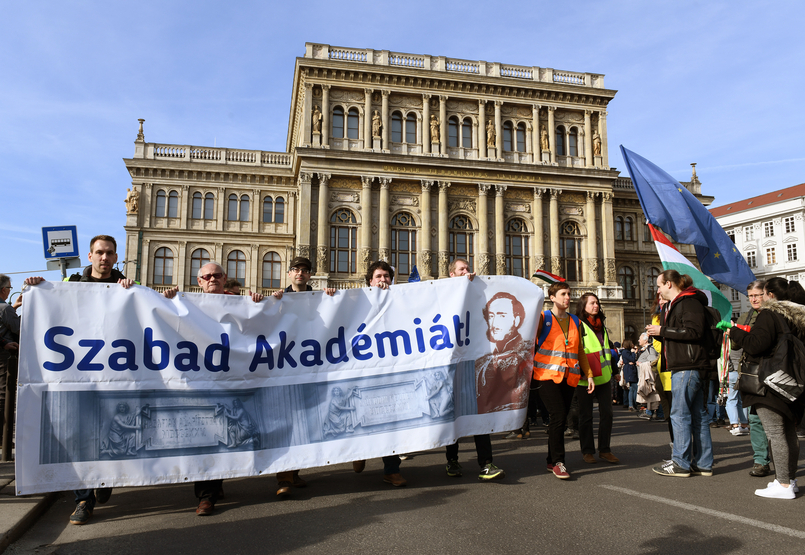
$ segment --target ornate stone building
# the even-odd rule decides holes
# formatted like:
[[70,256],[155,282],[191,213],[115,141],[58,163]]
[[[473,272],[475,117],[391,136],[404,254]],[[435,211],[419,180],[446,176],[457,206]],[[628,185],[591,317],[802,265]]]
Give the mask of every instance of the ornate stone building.
[[463,256],[479,274],[511,274],[528,278],[538,268],[567,277],[576,296],[583,290],[594,290],[604,302],[613,338],[641,327],[649,289],[642,279],[660,267],[655,248],[640,230],[643,219],[632,185],[609,166],[606,110],[616,91],[604,88],[604,75],[366,49],[341,48],[307,43],[305,56],[296,59],[285,153],[146,143],[141,120],[133,158],[124,160],[132,180],[134,203],[127,202],[127,274],[156,289],[174,285],[194,292],[196,270],[207,261],[218,261],[248,288],[270,290],[286,286],[287,264],[295,254],[310,257],[314,265],[313,287],[349,288],[361,285],[369,261],[385,258],[397,269],[398,281],[406,281],[414,264],[424,279],[446,277],[450,260]]

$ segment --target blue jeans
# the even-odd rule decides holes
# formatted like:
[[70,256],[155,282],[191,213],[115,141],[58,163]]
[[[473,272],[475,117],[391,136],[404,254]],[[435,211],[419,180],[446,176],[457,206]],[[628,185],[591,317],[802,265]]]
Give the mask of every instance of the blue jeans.
[[729,383],[728,396],[726,404],[726,409],[730,423],[734,425],[739,424],[747,425],[748,423],[747,416],[742,406],[742,400],[740,392],[735,389],[735,385],[738,378],[738,371],[729,371]]
[[723,406],[717,404],[717,400],[719,388],[719,382],[716,380],[710,380],[709,383],[707,401],[707,412],[708,418],[707,417],[708,424],[710,421],[727,420],[727,412]]
[[623,394],[623,405],[629,407],[636,408],[636,400],[637,394],[638,382],[629,382],[629,389],[624,389]]
[[673,429],[674,441],[672,458],[677,465],[688,471],[692,464],[702,470],[712,470],[713,456],[712,441],[708,423],[709,419],[704,407],[703,390],[704,381],[697,370],[675,371],[672,376],[672,390],[673,400],[670,417]]

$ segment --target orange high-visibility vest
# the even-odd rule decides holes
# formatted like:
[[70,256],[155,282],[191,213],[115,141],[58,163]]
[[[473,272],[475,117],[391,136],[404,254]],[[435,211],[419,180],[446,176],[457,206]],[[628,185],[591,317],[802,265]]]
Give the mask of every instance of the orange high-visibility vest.
[[543,314],[543,328],[537,342],[537,349],[535,350],[533,375],[535,380],[546,381],[551,380],[558,384],[567,376],[567,384],[576,388],[581,377],[581,370],[578,355],[580,341],[579,322],[578,318],[572,314],[568,314],[570,321],[568,325],[567,344],[563,331],[550,310],[546,310]]

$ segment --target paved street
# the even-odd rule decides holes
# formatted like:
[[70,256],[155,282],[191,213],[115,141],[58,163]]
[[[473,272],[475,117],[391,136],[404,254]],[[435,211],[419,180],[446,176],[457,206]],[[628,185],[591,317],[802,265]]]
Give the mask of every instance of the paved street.
[[445,476],[443,449],[422,453],[403,463],[402,471],[410,486],[396,489],[382,483],[382,462],[371,459],[362,475],[353,473],[349,464],[303,471],[310,485],[287,501],[275,501],[276,480],[269,477],[225,481],[226,498],[218,502],[214,516],[197,518],[191,485],[116,489],[107,505],[98,506],[90,523],[84,526],[67,525],[74,501],[65,493],[27,534],[7,549],[6,554],[188,554],[221,553],[228,555],[259,553],[496,553],[705,554],[749,553],[802,554],[805,541],[805,492],[793,501],[760,499],[752,492],[770,480],[750,477],[751,451],[748,437],[734,437],[723,429],[713,430],[716,464],[714,477],[668,478],[653,474],[650,467],[671,455],[666,425],[644,421],[617,407],[612,451],[623,461],[620,465],[582,463],[577,441],[568,441],[567,464],[573,479],[562,482],[546,472],[547,435],[538,429],[529,440],[504,440],[502,434],[494,434],[495,462],[508,472],[505,481],[478,483],[473,440],[462,440],[460,458],[466,472],[462,479]]

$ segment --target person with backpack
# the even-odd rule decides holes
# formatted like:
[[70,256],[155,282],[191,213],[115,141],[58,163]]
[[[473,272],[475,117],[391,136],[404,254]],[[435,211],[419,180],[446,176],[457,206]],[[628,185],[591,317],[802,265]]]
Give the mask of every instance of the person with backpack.
[[[753,326],[748,332],[728,322],[720,322],[719,327],[727,329],[733,345],[744,350],[745,363],[761,363],[762,359],[773,356],[779,342],[784,340],[788,328],[801,342],[805,339],[805,291],[799,283],[776,277],[767,281],[764,288],[764,301]],[[796,479],[799,453],[799,441],[796,430],[805,412],[805,396],[801,395],[792,402],[776,393],[766,386],[763,394],[742,393],[744,406],[749,406],[759,417],[770,443],[776,478],[765,488],[755,490],[755,496],[777,499],[794,499],[798,490]]]
[[661,359],[661,371],[670,371],[673,401],[670,414],[673,431],[673,454],[671,460],[653,468],[654,472],[663,476],[686,477],[693,475],[712,476],[713,457],[712,440],[706,420],[704,401],[704,386],[707,374],[711,368],[710,345],[713,341],[708,322],[707,310],[708,300],[703,292],[693,286],[691,276],[679,274],[676,270],[666,270],[657,277],[658,293],[669,302],[659,325],[653,324],[646,326],[646,332],[651,336],[660,338],[662,342]]

